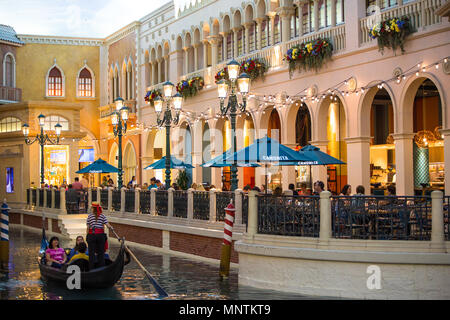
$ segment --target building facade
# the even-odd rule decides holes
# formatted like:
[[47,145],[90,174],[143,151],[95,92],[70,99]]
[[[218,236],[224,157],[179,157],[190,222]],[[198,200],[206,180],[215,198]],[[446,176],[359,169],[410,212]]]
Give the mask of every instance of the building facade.
[[[290,183],[300,184],[318,180],[327,181],[327,188],[337,194],[345,184],[364,186],[367,194],[394,184],[398,195],[410,195],[420,191],[425,184],[450,194],[450,147],[449,76],[450,28],[447,3],[443,0],[389,1],[323,0],[307,1],[270,1],[205,0],[180,8],[170,2],[103,39],[17,35],[18,44],[11,45],[11,55],[5,56],[2,41],[2,72],[13,54],[15,66],[14,87],[21,88],[21,94],[0,107],[0,121],[16,123],[15,130],[26,122],[36,133],[38,113],[48,116],[49,126],[58,121],[66,123],[61,147],[49,147],[49,158],[52,152],[66,159],[65,166],[57,163],[48,169],[47,183],[71,182],[77,170],[92,160],[80,162],[82,149],[117,166],[117,143],[112,130],[110,115],[115,108],[114,99],[121,96],[131,111],[123,144],[124,184],[136,175],[138,183],[143,184],[155,175],[163,182],[163,171],[142,169],[165,155],[165,130],[157,127],[157,116],[153,105],[145,96],[160,89],[166,80],[175,84],[201,76],[204,85],[201,90],[184,99],[180,121],[171,132],[171,152],[177,157],[192,163],[195,168],[188,172],[193,182],[207,182],[225,190],[229,185],[230,173],[227,168],[203,168],[199,165],[231,147],[231,128],[229,118],[220,115],[216,76],[233,57],[240,63],[251,60],[265,63],[267,70],[263,77],[252,80],[246,111],[237,117],[237,148],[242,148],[267,134],[294,149],[310,143],[347,164],[324,167],[273,167],[268,170],[269,184],[272,188],[279,185],[285,190]],[[20,172],[26,186],[39,181],[39,167],[30,165],[39,161],[38,145],[26,146],[20,130],[0,133],[3,154],[14,163],[24,163],[13,172]],[[289,72],[289,64],[285,57],[289,48],[318,39],[327,39],[332,45],[331,60],[324,62],[318,70]],[[404,53],[385,48],[383,54],[369,32],[375,22],[408,16],[413,31],[405,40]],[[265,168],[238,168],[239,187],[265,184]],[[12,201],[20,201],[26,196],[23,188]],[[57,170],[61,171],[59,180],[50,180]],[[1,169],[0,179],[5,180],[6,167]],[[102,177],[90,177],[95,185]],[[0,196],[13,197],[2,190]],[[172,180],[178,173],[173,170]]]

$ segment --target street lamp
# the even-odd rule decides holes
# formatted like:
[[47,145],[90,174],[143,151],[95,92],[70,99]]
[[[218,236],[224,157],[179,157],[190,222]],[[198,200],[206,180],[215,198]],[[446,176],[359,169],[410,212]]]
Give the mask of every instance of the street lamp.
[[[174,85],[168,81],[163,84],[163,98],[157,97],[154,101],[155,110],[157,114],[157,125],[161,127],[165,125],[166,131],[166,151],[165,166],[165,170],[166,180],[165,178],[166,190],[170,187],[170,147],[170,132],[171,124],[178,125],[179,117],[181,110],[183,97],[178,92],[172,96],[172,93]],[[170,108],[171,101],[173,102],[173,106],[175,111],[175,117],[172,116],[172,112]],[[163,106],[163,102],[166,102],[166,108],[163,116],[161,120],[161,117]]]
[[124,106],[124,101],[121,97],[117,97],[114,101],[116,107],[116,111],[111,114],[111,121],[113,128],[114,136],[119,138],[118,139],[118,188],[121,189],[123,185],[123,181],[122,177],[123,173],[122,166],[122,136],[126,133],[129,109],[128,107]]
[[[230,79],[231,91],[229,95],[228,94],[229,89],[228,83],[223,79],[218,82],[218,93],[220,101],[220,110],[222,117],[230,113],[232,134],[232,149],[233,155],[236,151],[236,136],[235,132],[236,128],[236,119],[237,111],[245,112],[246,108],[246,97],[249,91],[250,83],[250,77],[245,73],[241,73],[239,76],[240,67],[239,63],[233,60],[227,64],[229,79]],[[231,191],[236,190],[238,186],[237,171],[237,162],[234,158],[231,168]],[[242,103],[238,103],[236,92],[236,81],[240,93],[242,94]],[[228,102],[225,106],[225,98],[228,96]]]
[[29,125],[25,123],[22,127],[22,130],[25,137],[25,143],[28,145],[38,142],[41,148],[41,167],[40,171],[41,180],[40,184],[44,184],[44,146],[47,143],[55,145],[59,144],[59,140],[61,132],[62,127],[58,122],[54,127],[56,135],[56,140],[52,140],[47,133],[44,133],[45,117],[42,113],[38,117],[39,127],[40,125],[40,131],[33,140],[29,140]]

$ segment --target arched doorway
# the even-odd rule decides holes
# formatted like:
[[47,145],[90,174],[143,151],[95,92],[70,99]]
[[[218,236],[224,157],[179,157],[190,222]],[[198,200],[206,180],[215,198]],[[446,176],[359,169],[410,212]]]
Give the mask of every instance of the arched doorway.
[[[281,138],[281,121],[278,112],[275,108],[272,108],[268,121],[267,130],[267,134],[269,138],[276,140],[282,143]],[[282,177],[281,166],[271,166],[269,170],[267,171],[268,175],[267,179],[268,181],[268,188],[273,190],[277,187],[282,187]]]
[[[114,142],[110,149],[108,163],[114,166],[114,167],[118,167],[118,147],[116,143]],[[117,173],[112,173],[110,174],[102,174],[102,179],[103,181],[103,176],[107,177],[108,175],[114,181],[116,186],[117,186]]]
[[[295,134],[296,150],[300,150],[300,149],[308,144],[311,139],[311,116],[307,105],[299,101],[295,102],[295,106],[298,106],[298,110],[296,114],[295,125]],[[306,184],[308,188],[311,184],[311,166],[296,166],[296,188],[300,188],[302,184]]]
[[[203,126],[202,139],[202,163],[204,163],[210,160],[211,160],[211,134],[208,123],[204,122]],[[202,182],[205,183],[212,184],[211,173],[211,168],[202,167]]]
[[136,176],[136,166],[137,168],[136,153],[133,145],[130,141],[126,146],[124,151],[123,162],[124,177],[123,178],[123,185],[126,186],[131,181],[133,176]]
[[431,188],[444,191],[444,147],[442,134],[440,132],[442,125],[442,108],[440,94],[435,84],[429,79],[424,78],[417,90],[415,94],[413,109],[413,129],[414,133],[413,154],[413,164],[414,184],[415,194],[429,193]]
[[[248,113],[243,116],[243,133],[244,141],[243,146],[244,148],[248,146],[254,142],[255,136],[255,131],[253,119]],[[255,185],[255,168],[243,168],[243,186],[249,185],[252,189]]]
[[394,114],[392,100],[387,90],[383,88],[374,88],[370,89],[376,92],[371,105],[370,116],[370,136],[372,137],[370,147],[370,182],[372,187],[371,194],[379,195],[384,194],[387,186],[391,185],[395,185],[396,181],[395,158],[395,149],[394,140],[391,134],[394,134]]

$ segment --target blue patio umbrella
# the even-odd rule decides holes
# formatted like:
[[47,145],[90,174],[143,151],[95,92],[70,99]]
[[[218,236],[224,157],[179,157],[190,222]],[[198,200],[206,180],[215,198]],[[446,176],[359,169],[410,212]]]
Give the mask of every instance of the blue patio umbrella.
[[[239,163],[250,163],[254,162],[265,163],[265,168],[267,172],[267,164],[271,163],[281,165],[293,165],[298,162],[303,161],[312,161],[312,159],[307,155],[303,153],[297,152],[290,148],[281,144],[277,140],[269,138],[267,135],[262,138],[257,140],[249,146],[244,148],[225,158],[223,162],[232,163],[234,159]],[[265,180],[265,190],[267,193],[267,173],[266,171]]]
[[[222,154],[208,161],[201,165],[201,167],[229,167],[233,165],[232,161],[228,162],[224,160],[232,154],[231,149],[228,150]],[[261,166],[256,163],[252,163],[238,162],[237,165],[239,167],[259,167]]]
[[119,170],[115,167],[109,164],[105,161],[100,158],[99,159],[93,162],[93,163],[78,171],[76,173],[80,174],[83,173],[117,173]]
[[[173,169],[180,169],[193,168],[195,167],[190,164],[186,163],[172,156],[170,158],[170,168]],[[166,157],[164,157],[159,160],[155,162],[144,168],[144,170],[157,169],[165,169],[165,165]]]

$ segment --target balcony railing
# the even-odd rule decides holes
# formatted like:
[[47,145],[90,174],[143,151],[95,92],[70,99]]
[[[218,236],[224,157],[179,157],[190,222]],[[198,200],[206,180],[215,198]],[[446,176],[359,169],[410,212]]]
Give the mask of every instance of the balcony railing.
[[[116,107],[114,103],[99,107],[100,117],[101,118],[106,118],[110,116],[115,110],[116,112]],[[129,108],[129,113],[131,114],[135,114],[136,112],[136,100],[126,100],[123,105]]]
[[22,89],[18,88],[8,87],[4,86],[0,86],[0,101],[16,102],[20,102],[21,101],[22,93]]
[[383,21],[392,18],[406,16],[409,18],[414,30],[418,31],[422,28],[432,25],[441,23],[442,18],[434,13],[436,9],[443,5],[447,1],[443,0],[422,0],[413,2],[384,11],[380,13],[379,17],[371,16],[366,17],[360,20],[361,44],[371,43],[377,41],[370,38],[369,33],[373,24],[377,21]]

